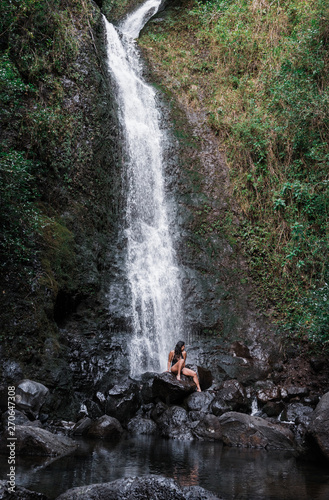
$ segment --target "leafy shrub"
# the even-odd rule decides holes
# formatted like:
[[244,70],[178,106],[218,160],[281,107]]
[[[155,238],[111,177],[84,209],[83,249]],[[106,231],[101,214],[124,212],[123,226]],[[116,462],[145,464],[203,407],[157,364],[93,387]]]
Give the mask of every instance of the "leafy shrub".
[[33,173],[35,171],[36,165],[25,157],[23,153],[15,151],[11,151],[7,153],[0,153],[0,196],[1,204],[0,217],[2,230],[0,241],[0,247],[2,255],[5,260],[3,264],[17,261],[28,263],[33,256],[35,251],[35,234],[40,231],[42,224],[42,219],[36,204],[37,196],[37,191],[34,184],[35,180]]
[[10,59],[9,60],[8,54],[4,53],[5,54],[0,55],[0,102],[5,106],[9,104],[11,106],[16,106],[20,103],[22,95],[26,93],[36,91],[33,85],[24,83],[16,68]]

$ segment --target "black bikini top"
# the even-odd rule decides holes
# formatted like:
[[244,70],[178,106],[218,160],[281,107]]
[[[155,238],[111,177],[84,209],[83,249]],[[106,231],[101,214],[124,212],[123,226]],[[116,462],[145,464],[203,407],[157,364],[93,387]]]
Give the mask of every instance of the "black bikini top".
[[172,366],[178,362],[179,360],[180,359],[184,359],[182,352],[180,358],[178,358],[176,354],[177,353],[175,353],[172,360],[171,365]]

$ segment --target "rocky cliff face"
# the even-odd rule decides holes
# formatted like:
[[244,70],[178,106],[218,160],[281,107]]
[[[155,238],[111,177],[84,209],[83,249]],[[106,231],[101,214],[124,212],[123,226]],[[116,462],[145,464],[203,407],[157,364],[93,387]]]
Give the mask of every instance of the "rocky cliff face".
[[[207,127],[207,97],[200,86],[184,87],[183,78],[178,81],[173,80],[168,63],[170,55],[164,64],[159,64],[157,50],[150,42],[153,35],[160,43],[165,19],[171,16],[176,18],[185,10],[184,2],[174,1],[167,4],[168,11],[162,11],[147,25],[140,39],[140,44],[148,62],[149,78],[158,84],[168,105],[172,136],[172,145],[176,145],[176,155],[170,156],[177,181],[168,187],[174,191],[178,207],[177,218],[179,225],[177,244],[183,275],[187,329],[190,333],[189,340],[193,345],[190,356],[204,366],[215,371],[216,377],[220,378],[221,373],[245,381],[260,380],[267,377],[283,383],[303,384],[307,379],[312,380],[314,390],[321,392],[327,390],[325,370],[314,370],[317,364],[324,366],[325,357],[304,355],[304,345],[291,346],[281,338],[271,322],[271,308],[264,296],[262,311],[267,310],[268,314],[262,314],[255,300],[255,287],[242,251],[236,238],[236,228],[243,223],[243,212],[236,201],[230,185],[230,178],[220,141],[214,130]],[[193,52],[193,41],[192,36],[185,48]],[[297,376],[296,367],[299,363],[300,371]]]
[[[67,63],[66,71],[58,75],[50,72],[46,77],[34,78],[37,91],[21,103],[19,117],[13,115],[11,127],[5,126],[2,137],[8,148],[20,148],[32,157],[36,157],[41,165],[35,176],[40,196],[39,208],[44,222],[40,231],[36,234],[37,246],[34,258],[28,263],[28,273],[20,261],[9,263],[2,270],[1,310],[3,347],[1,352],[4,382],[30,376],[43,381],[58,392],[64,409],[67,401],[72,401],[72,393],[82,387],[86,389],[88,381],[76,383],[74,375],[80,365],[79,376],[87,363],[94,370],[96,351],[101,349],[103,361],[108,338],[101,348],[99,339],[95,342],[96,331],[98,336],[109,330],[106,295],[111,267],[111,250],[121,217],[121,156],[115,105],[108,76],[105,55],[105,34],[100,10],[91,4],[82,12],[75,12],[72,4],[71,34],[77,46],[75,58]],[[46,123],[46,130],[37,130],[39,137],[32,137],[31,127],[22,135],[17,126],[20,115],[28,124],[34,109],[40,109],[47,119],[55,99],[60,110],[58,120],[70,125],[70,129],[56,135],[57,121]],[[20,70],[20,61],[14,45],[12,57]],[[44,141],[39,140],[42,132],[46,136]],[[97,374],[92,373],[93,384]],[[39,35],[36,26],[35,37]],[[33,78],[27,73],[25,78]]]
[[[44,142],[33,141],[27,132],[23,137],[16,132],[6,132],[11,147],[23,144],[23,149],[39,158],[47,168],[38,177],[40,204],[46,222],[38,239],[39,251],[30,267],[33,279],[25,280],[18,265],[8,265],[3,272],[2,310],[4,347],[1,352],[3,364],[3,384],[29,378],[40,381],[50,389],[50,396],[44,409],[47,414],[75,419],[83,403],[91,416],[98,417],[103,397],[113,385],[128,375],[127,345],[130,330],[124,268],[124,239],[120,233],[124,202],[122,183],[120,128],[105,59],[105,42],[100,8],[89,5],[87,22],[75,22],[74,31],[78,46],[77,53],[67,72],[55,80],[60,87],[60,106],[65,117],[72,117],[70,150],[60,135],[51,141],[46,133]],[[159,93],[159,103],[169,138],[166,150],[167,170],[167,188],[175,221],[172,229],[181,267],[186,319],[186,343],[194,345],[189,351],[189,361],[209,368],[217,380],[235,378],[249,383],[266,377],[281,355],[273,345],[273,335],[269,326],[252,303],[252,290],[243,256],[225,228],[230,224],[239,224],[239,211],[231,194],[226,166],[216,138],[203,124],[203,117],[171,95]],[[45,110],[51,106],[52,90],[40,80],[37,104],[31,98],[25,102],[25,112],[41,103]],[[125,13],[115,2],[103,2],[102,9],[116,20]],[[144,73],[149,80],[161,83],[161,77],[150,64]],[[66,171],[60,170],[66,161],[69,165]]]

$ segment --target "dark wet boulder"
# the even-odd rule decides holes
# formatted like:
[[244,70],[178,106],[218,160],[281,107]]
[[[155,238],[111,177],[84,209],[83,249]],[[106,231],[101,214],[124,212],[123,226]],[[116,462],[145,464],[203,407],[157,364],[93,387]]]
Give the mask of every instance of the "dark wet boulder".
[[214,414],[216,416],[220,416],[225,413],[229,411],[232,411],[232,407],[227,404],[220,396],[216,396],[213,400],[210,406],[210,412]]
[[[196,365],[191,365],[187,364],[186,367],[194,371],[198,376],[199,381],[202,392],[210,388],[213,382],[213,376],[211,371],[203,367]],[[191,380],[193,379],[189,377],[190,381]]]
[[233,411],[247,411],[249,405],[247,396],[245,390],[243,386],[239,381],[235,380],[228,380],[223,382],[220,388],[216,393],[215,400],[224,401],[229,408]]
[[138,414],[143,416],[145,418],[151,418],[151,414],[154,408],[155,408],[155,404],[153,403],[147,403],[149,404],[142,405],[138,413]]
[[137,412],[141,404],[140,397],[140,387],[138,383],[132,380],[128,380],[123,383],[116,385],[108,391],[108,395],[106,399],[105,412],[106,414],[115,418],[123,423],[129,421]]
[[[68,437],[57,434],[53,434],[47,430],[35,427],[19,425],[15,427],[15,455],[22,455],[47,456],[53,456],[57,457],[66,455],[74,451],[78,446],[76,442]],[[7,430],[3,435],[0,441],[0,450],[4,450],[7,454],[7,445],[12,441]]]
[[164,412],[165,411],[168,409],[168,405],[165,404],[161,401],[157,403],[151,411],[150,417],[156,422],[158,421],[158,420]]
[[79,487],[71,489],[59,496],[56,500],[128,500],[154,499],[161,500],[220,500],[220,498],[212,493],[198,486],[181,487],[172,479],[159,476],[148,476],[124,478],[113,482],[97,484]]
[[258,402],[262,404],[265,404],[271,401],[278,400],[282,399],[281,398],[281,393],[280,388],[275,385],[272,383],[268,382],[265,386],[258,389],[256,394]]
[[3,414],[1,418],[2,426],[2,430],[6,430],[8,426],[8,423],[11,419],[15,424],[16,425],[23,425],[35,427],[42,427],[42,423],[38,420],[34,420],[32,421],[22,412],[16,409],[14,410],[10,409]]
[[258,380],[266,378],[270,370],[269,350],[258,344],[254,344],[251,346],[247,346],[240,343],[233,343],[229,353],[226,348],[215,345],[213,349],[207,353],[207,366],[211,367],[216,380],[236,379],[245,384],[251,384]]
[[251,360],[251,354],[248,346],[239,341],[236,341],[231,344],[230,348],[230,352],[235,356],[246,359],[247,360]]
[[17,361],[11,360],[5,360],[7,361],[3,361],[2,368],[2,374],[1,378],[6,384],[7,385],[17,384],[18,382],[24,378],[23,372],[21,367],[19,363]]
[[[33,491],[26,489],[26,488],[15,485],[14,490],[10,488],[12,488],[11,484],[6,480],[0,480],[0,500],[47,500],[48,498],[46,495]],[[15,483],[15,481],[12,482]]]
[[203,411],[197,411],[191,410],[193,411],[189,411],[188,415],[190,422],[192,422],[199,421],[203,419],[207,413]]
[[214,394],[206,391],[207,392],[194,392],[193,394],[189,395],[185,402],[186,405],[189,411],[202,411],[207,412],[214,398]]
[[102,411],[100,405],[94,401],[90,399],[86,399],[83,404],[83,406],[86,412],[86,415],[90,417],[93,421],[94,420],[100,417],[104,414],[104,411]]
[[141,385],[140,396],[143,403],[146,404],[152,403],[154,401],[153,388],[152,390],[154,377],[156,376],[156,373],[151,372],[147,372],[142,375],[141,380]]
[[308,395],[309,393],[309,391],[307,387],[291,386],[286,386],[285,389],[288,396],[288,398],[302,398]]
[[211,441],[216,440],[220,440],[222,437],[222,433],[221,426],[216,416],[211,414],[201,414],[200,417],[201,417],[199,421],[194,421],[192,425],[192,433],[197,439]]
[[162,436],[172,438],[183,440],[192,440],[193,436],[191,430],[187,411],[183,408],[178,406],[172,406],[163,412],[161,416],[157,419],[157,425]]
[[314,411],[311,407],[304,405],[300,403],[289,403],[284,409],[280,418],[281,421],[296,423],[302,423],[307,426],[310,422]]
[[181,381],[177,380],[176,376],[169,372],[165,372],[155,376],[152,387],[153,396],[160,399],[167,404],[176,404],[182,403],[184,399],[192,393],[196,391],[196,387],[192,379],[183,375],[181,377]]
[[92,420],[87,416],[85,416],[76,423],[72,430],[72,435],[80,436],[85,435],[87,434],[92,424]]
[[159,431],[158,430],[156,423],[152,420],[148,418],[145,418],[141,416],[136,416],[128,422],[127,427],[128,431],[133,434],[143,434],[148,435],[155,434]]
[[262,418],[236,412],[228,412],[218,418],[222,431],[222,439],[225,444],[232,446],[238,446],[250,448],[282,449],[283,450],[295,451],[294,435],[291,431],[282,425],[271,423]]
[[113,440],[119,438],[124,432],[122,427],[119,421],[115,418],[107,415],[104,415],[98,419],[94,422],[93,422],[88,431],[87,434],[90,437],[105,439]]
[[311,435],[314,439],[324,456],[329,460],[329,392],[327,392],[321,399],[316,408],[312,416],[310,425],[309,429]]
[[262,413],[264,414],[268,417],[273,418],[277,417],[281,414],[285,407],[284,403],[281,401],[270,401],[266,403],[262,409]]
[[15,396],[16,407],[21,410],[27,411],[33,415],[38,415],[41,408],[45,402],[47,397],[49,393],[49,389],[42,384],[38,382],[26,379],[24,379],[17,385],[16,390],[16,398]]

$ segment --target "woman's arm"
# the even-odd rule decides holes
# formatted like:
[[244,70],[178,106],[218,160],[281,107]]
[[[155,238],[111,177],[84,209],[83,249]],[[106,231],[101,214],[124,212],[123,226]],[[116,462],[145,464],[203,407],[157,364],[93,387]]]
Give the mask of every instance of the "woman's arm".
[[171,371],[171,362],[173,358],[174,352],[175,351],[170,351],[168,359],[168,362],[167,371]]

